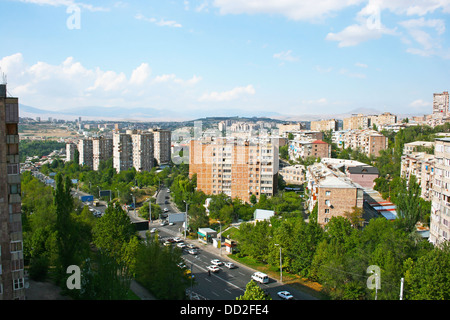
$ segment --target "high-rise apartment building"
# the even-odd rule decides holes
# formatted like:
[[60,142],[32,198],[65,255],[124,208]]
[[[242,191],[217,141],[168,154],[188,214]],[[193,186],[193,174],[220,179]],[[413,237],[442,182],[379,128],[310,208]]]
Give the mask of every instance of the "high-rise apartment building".
[[374,124],[378,127],[381,127],[387,125],[395,124],[397,121],[397,116],[388,112],[378,115],[365,115],[361,114],[353,115],[349,118],[345,118],[343,121],[343,130],[365,129],[372,128]]
[[18,131],[19,113],[19,105],[18,98],[7,97],[6,84],[0,84],[0,300],[24,299],[25,295],[22,224],[21,219],[21,190],[19,156],[19,135]]
[[114,133],[113,138],[113,165],[117,172],[129,169],[133,167],[138,171],[149,171],[153,168],[154,160],[154,136],[152,132],[146,132],[134,130],[128,130],[124,133]]
[[80,165],[84,165],[90,167],[88,168],[93,169],[93,143],[92,139],[91,139],[85,138],[87,139],[80,139],[78,142],[79,162]]
[[77,145],[73,143],[69,142],[70,143],[66,143],[66,161],[74,161],[75,159],[75,152],[77,149]]
[[310,130],[315,131],[330,131],[328,130],[337,131],[338,129],[338,121],[335,119],[327,119],[329,120],[325,120],[311,121],[310,128]]
[[133,146],[130,132],[128,130],[127,133],[121,133],[117,132],[113,134],[113,166],[117,172],[130,169],[133,165]]
[[249,203],[251,195],[255,195],[258,200],[262,193],[272,197],[276,192],[278,176],[278,139],[264,138],[257,138],[250,140],[239,140],[232,138],[216,138],[212,137],[198,140],[191,140],[190,144],[189,169],[190,178],[193,174],[197,174],[197,189],[211,195],[223,193],[233,198],[238,198]]
[[133,165],[137,171],[149,171],[153,168],[154,160],[154,152],[153,147],[154,137],[153,133],[149,132],[136,132],[131,135],[133,147]]
[[432,205],[430,221],[430,236],[429,241],[436,245],[438,245],[450,239],[450,138],[439,138],[435,140],[434,165],[434,179],[432,188]]
[[446,90],[442,93],[434,93],[433,96],[433,110],[432,114],[433,116],[446,117],[450,115],[449,108],[449,94]]
[[171,130],[154,129],[150,131],[154,134],[154,157],[158,164],[161,165],[170,163],[171,159]]
[[99,167],[101,161],[105,161],[109,159],[113,156],[113,139],[111,138],[99,137],[92,139],[92,146],[93,152],[92,150],[93,162],[93,170],[98,171]]

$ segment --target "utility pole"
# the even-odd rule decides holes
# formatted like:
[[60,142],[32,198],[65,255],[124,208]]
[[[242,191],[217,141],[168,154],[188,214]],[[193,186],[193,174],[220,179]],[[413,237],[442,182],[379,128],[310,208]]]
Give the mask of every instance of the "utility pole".
[[149,200],[149,219],[150,223],[152,223],[151,210],[152,205],[151,204],[151,197]]
[[401,282],[400,293],[400,300],[403,300],[403,292],[404,282],[404,278],[401,278]]

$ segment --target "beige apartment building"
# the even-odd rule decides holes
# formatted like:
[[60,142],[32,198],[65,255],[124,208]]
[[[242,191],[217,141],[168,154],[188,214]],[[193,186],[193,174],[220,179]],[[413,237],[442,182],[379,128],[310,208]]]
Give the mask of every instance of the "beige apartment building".
[[93,170],[98,171],[99,167],[101,161],[105,161],[109,159],[113,156],[113,139],[111,138],[99,137],[92,139],[92,146],[93,150],[92,154],[93,158]]
[[450,115],[449,110],[449,95],[448,91],[444,91],[443,93],[434,93],[433,96],[433,108],[432,113],[433,117],[446,117]]
[[302,165],[295,165],[291,166],[287,166],[279,169],[279,175],[282,176],[282,177],[286,184],[298,185],[302,185],[304,183],[305,179],[304,180],[305,174],[305,167]]
[[435,158],[434,179],[432,188],[432,205],[430,221],[430,236],[429,241],[435,245],[439,245],[450,239],[450,138],[439,138],[435,140]]
[[388,112],[378,115],[365,115],[361,114],[353,115],[349,118],[345,118],[343,121],[343,130],[366,129],[372,128],[374,124],[378,127],[394,124],[397,122],[397,116]]
[[432,194],[434,174],[434,166],[435,160],[433,154],[429,154],[422,152],[410,152],[403,155],[401,159],[401,176],[408,180],[413,176],[415,176],[421,188],[421,197],[427,201],[432,201]]
[[23,243],[21,209],[21,187],[19,157],[19,135],[18,131],[19,115],[19,103],[18,98],[7,97],[6,84],[0,84],[0,300],[25,300],[25,284],[23,250]]
[[363,188],[347,177],[344,172],[334,169],[333,165],[329,165],[323,162],[308,166],[306,173],[307,188],[309,195],[307,203],[310,213],[316,204],[318,208],[318,223],[323,226],[327,224],[331,218],[341,216],[346,218],[346,214],[352,212],[354,207],[363,208]]
[[158,164],[159,165],[168,164],[171,160],[171,130],[153,129],[151,131],[154,136],[154,157]]
[[289,158],[292,160],[305,159],[309,157],[324,158],[331,157],[331,145],[321,140],[291,140],[290,143],[288,153],[289,151]]
[[313,131],[330,131],[328,130],[337,131],[338,129],[338,121],[335,119],[328,119],[330,120],[325,120],[311,121],[310,125],[310,129]]
[[258,200],[261,194],[265,194],[270,197],[276,193],[278,168],[278,149],[277,140],[257,138],[252,140],[240,140],[232,138],[216,138],[212,137],[199,140],[191,140],[190,144],[189,169],[189,174],[191,178],[193,174],[197,174],[197,189],[211,195],[223,193],[233,198],[238,198],[246,202],[250,202],[250,197],[254,194]]
[[333,142],[337,144],[341,148],[350,148],[354,150],[358,149],[362,152],[369,156],[372,155],[379,156],[381,150],[387,149],[388,145],[388,138],[374,130],[368,129],[364,129],[362,130],[354,130],[342,131],[336,132],[333,136]]

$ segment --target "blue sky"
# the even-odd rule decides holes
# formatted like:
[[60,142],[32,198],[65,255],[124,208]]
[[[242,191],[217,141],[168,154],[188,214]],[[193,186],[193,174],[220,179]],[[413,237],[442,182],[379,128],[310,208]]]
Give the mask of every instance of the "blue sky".
[[49,110],[61,110],[92,106],[155,109],[172,118],[240,112],[291,116],[307,114],[338,114],[362,107],[398,113],[430,114],[433,93],[450,90],[450,40],[448,28],[450,12],[450,0],[318,0],[314,1],[296,0],[228,0],[146,1],[0,0],[0,32],[3,36],[0,51],[0,67],[8,78],[8,91],[26,105]]

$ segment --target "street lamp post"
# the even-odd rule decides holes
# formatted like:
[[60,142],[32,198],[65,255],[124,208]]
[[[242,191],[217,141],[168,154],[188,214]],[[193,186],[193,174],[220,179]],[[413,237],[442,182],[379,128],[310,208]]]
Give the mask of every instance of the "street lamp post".
[[185,220],[184,235],[184,239],[186,239],[186,231],[187,227],[188,211],[188,202],[184,200],[182,201],[185,202],[186,206],[185,216]]
[[276,246],[279,246],[280,256],[280,282],[282,282],[282,255],[281,251],[282,249],[281,245],[277,244],[273,244]]

